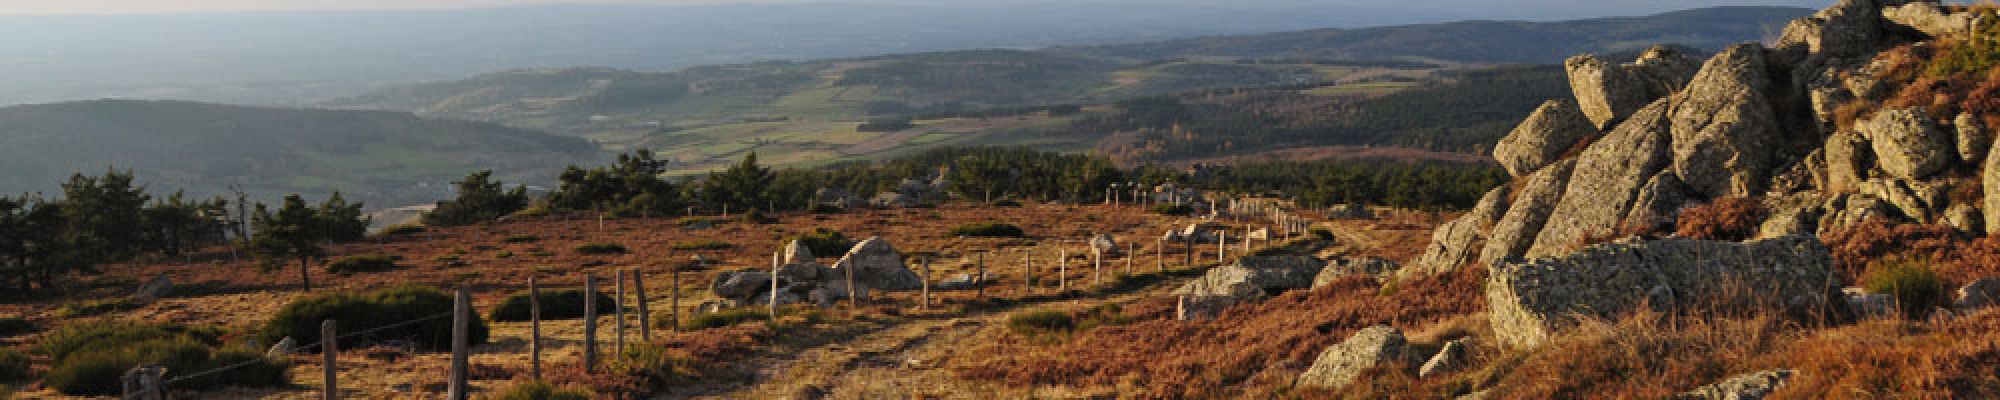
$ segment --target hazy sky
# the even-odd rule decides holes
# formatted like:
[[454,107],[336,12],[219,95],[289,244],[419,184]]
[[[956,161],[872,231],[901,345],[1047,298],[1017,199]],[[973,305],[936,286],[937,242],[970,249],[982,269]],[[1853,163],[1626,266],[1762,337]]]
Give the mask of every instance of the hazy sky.
[[[676,5],[774,3],[835,3],[842,2],[936,4],[1006,4],[1010,1],[982,0],[509,0],[0,0],[0,14],[205,13],[218,12],[332,10],[439,9],[497,7],[562,4],[615,4]],[[1559,8],[1578,6],[1610,12],[1627,9],[1637,12],[1725,5],[1786,5],[1818,8],[1830,4],[1833,0],[1764,0],[1742,1],[1710,0],[1524,0],[1497,2],[1489,0],[1430,0],[1399,4],[1414,9],[1452,9],[1496,7],[1513,8]],[[1365,6],[1384,7],[1393,4],[1372,0],[1249,0],[1250,3],[1322,4],[1330,6]],[[1242,4],[1240,0],[1124,0],[1136,4],[1158,3]]]

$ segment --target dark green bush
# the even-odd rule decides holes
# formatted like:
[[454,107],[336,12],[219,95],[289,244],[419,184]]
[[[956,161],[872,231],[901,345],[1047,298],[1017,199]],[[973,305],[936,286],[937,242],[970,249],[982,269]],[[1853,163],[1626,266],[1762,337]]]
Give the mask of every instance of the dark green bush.
[[[390,340],[407,340],[427,350],[447,350],[451,343],[451,313],[454,301],[451,295],[435,288],[413,285],[398,287],[357,294],[344,292],[322,295],[294,301],[284,307],[264,327],[264,336],[271,341],[290,336],[301,343],[318,343],[321,321],[335,319],[341,332],[354,332],[423,319],[422,321],[376,332],[352,340],[359,342]],[[487,342],[488,329],[483,320],[475,316],[470,323],[469,340],[475,344]]]
[[427,228],[421,225],[409,225],[397,225],[385,228],[380,234],[382,236],[394,236],[407,235],[425,232]]
[[710,250],[726,250],[734,247],[734,245],[729,243],[715,240],[700,240],[698,241],[677,243],[671,246],[672,250],[683,251]]
[[1319,240],[1332,241],[1337,239],[1333,232],[1329,229],[1321,227],[1308,228],[1308,233]]
[[33,332],[37,329],[35,325],[25,319],[17,317],[0,317],[0,337],[5,337],[23,334]]
[[949,233],[954,236],[977,237],[1020,237],[1025,235],[1019,227],[1010,224],[995,222],[987,222],[985,223],[969,223],[953,228]]
[[[765,309],[758,307],[741,307],[722,310],[712,313],[705,313],[694,315],[683,322],[682,327],[683,331],[692,331],[729,326],[746,322],[768,320],[770,315]],[[654,318],[658,321],[671,321],[667,319]]]
[[1030,335],[1046,333],[1068,332],[1076,328],[1076,320],[1067,313],[1055,310],[1032,310],[1011,315],[1008,320],[1008,328],[1017,334]]
[[1004,207],[1011,208],[1016,207],[1020,207],[1023,205],[1018,201],[1010,199],[1003,199],[992,202],[989,206],[996,207]]
[[827,204],[815,204],[810,207],[809,212],[815,214],[837,214],[845,212],[845,209],[838,206]]
[[800,235],[794,238],[816,256],[823,256],[844,254],[857,243],[847,238],[839,231],[821,227],[811,232]]
[[594,393],[584,389],[569,388],[559,389],[554,385],[541,381],[525,381],[504,389],[488,398],[495,400],[589,400],[595,397]]
[[380,272],[398,268],[396,262],[400,257],[384,254],[377,254],[373,255],[362,255],[346,257],[327,264],[325,268],[328,272],[338,274],[348,274],[360,272]]
[[62,318],[75,318],[99,315],[110,312],[128,310],[137,308],[141,305],[137,301],[127,298],[112,298],[66,303],[57,310],[56,316]]
[[1172,216],[1185,216],[1193,214],[1195,211],[1192,206],[1184,204],[1158,204],[1152,207],[1151,211],[1156,214]]
[[[544,290],[540,293],[541,317],[545,320],[582,318],[584,308],[584,291],[580,289],[560,289],[558,290]],[[489,318],[495,321],[527,321],[531,319],[529,296],[528,291],[520,291],[509,296],[491,312]],[[607,315],[616,311],[612,298],[604,293],[597,293],[596,305],[600,315]]]
[[0,381],[11,381],[24,380],[29,378],[30,368],[30,360],[28,356],[16,350],[4,348],[0,348]]
[[55,362],[44,378],[42,384],[68,395],[114,395],[120,392],[120,378],[126,370],[138,365],[155,364],[166,366],[170,374],[203,371],[246,362],[252,362],[225,373],[213,374],[175,383],[175,389],[204,389],[226,386],[271,387],[289,384],[285,364],[263,359],[262,353],[252,349],[216,349],[219,335],[213,329],[193,329],[175,325],[156,325],[106,320],[66,326],[46,336],[38,347]]
[[513,235],[502,239],[502,242],[507,243],[529,243],[538,241],[542,238],[538,236],[532,235]]
[[1904,258],[1884,261],[1869,268],[1862,281],[1864,288],[1871,293],[1887,294],[1896,300],[1900,311],[1908,318],[1926,318],[1934,308],[1945,305],[1949,302],[1948,286],[1944,279],[1932,269],[1926,260]]
[[627,252],[627,248],[624,245],[616,243],[594,243],[581,245],[575,248],[576,253],[588,255],[602,255],[623,254]]
[[767,224],[777,222],[777,219],[767,216],[762,210],[753,208],[737,217],[738,221],[753,224]]

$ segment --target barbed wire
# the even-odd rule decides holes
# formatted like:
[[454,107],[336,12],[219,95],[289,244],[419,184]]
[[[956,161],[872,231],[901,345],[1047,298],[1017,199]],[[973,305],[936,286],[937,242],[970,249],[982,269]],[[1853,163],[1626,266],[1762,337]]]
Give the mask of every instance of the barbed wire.
[[[385,330],[397,328],[446,317],[454,316],[454,312],[446,312],[424,317],[339,335],[333,338],[337,341],[366,335]],[[267,361],[264,357],[176,377],[167,380],[161,385],[168,385],[222,372],[244,367]],[[306,351],[318,347],[322,343],[312,343],[304,345],[291,347],[288,351]]]

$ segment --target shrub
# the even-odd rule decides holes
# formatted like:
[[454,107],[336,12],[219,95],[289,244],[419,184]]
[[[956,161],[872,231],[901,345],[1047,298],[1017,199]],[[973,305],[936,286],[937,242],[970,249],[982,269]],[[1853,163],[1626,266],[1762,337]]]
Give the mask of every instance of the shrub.
[[1003,199],[992,202],[988,206],[995,207],[1001,207],[1010,208],[1021,207],[1022,205],[1020,202],[1012,199]]
[[543,381],[525,381],[503,389],[489,398],[495,400],[587,400],[595,398],[595,394],[585,389],[576,389],[572,388],[560,389],[553,385]]
[[[739,307],[711,313],[704,313],[695,315],[683,322],[682,327],[683,331],[693,331],[730,326],[751,321],[769,320],[769,313],[761,307]],[[659,321],[669,321],[669,319],[655,318]]]
[[4,348],[0,348],[0,381],[9,381],[26,380],[29,376],[30,359],[24,354],[16,350]]
[[114,347],[118,343],[127,343],[155,339],[190,337],[211,342],[220,338],[220,332],[212,329],[192,328],[183,325],[163,324],[139,324],[109,319],[101,319],[65,324],[43,335],[36,344],[35,351],[56,360],[60,360],[77,351],[99,347]]
[[1927,261],[1913,258],[1899,258],[1877,263],[1871,267],[1863,278],[1863,286],[1870,293],[1890,294],[1896,301],[1900,310],[1905,316],[1913,318],[1925,318],[1933,308],[1944,305],[1948,302],[1948,288],[1943,279],[1932,269]]
[[421,225],[405,224],[387,227],[379,234],[382,236],[395,236],[408,235],[425,232],[427,228]]
[[777,219],[768,216],[758,208],[753,208],[737,217],[738,221],[753,224],[767,224],[777,222]]
[[[322,295],[294,301],[286,305],[264,327],[264,336],[272,341],[289,336],[302,343],[318,342],[321,321],[329,319],[337,320],[340,332],[354,332],[424,319],[418,322],[376,332],[360,338],[360,342],[387,340],[407,340],[429,350],[447,350],[451,343],[453,296],[438,289],[414,285],[408,285],[359,294],[345,292]],[[487,341],[488,330],[483,320],[475,316],[470,323],[469,340],[475,344]]]
[[700,240],[698,241],[677,243],[671,246],[672,250],[683,251],[708,250],[726,250],[734,247],[734,245],[729,243],[715,240]]
[[1742,241],[1754,236],[1766,213],[1761,201],[1755,198],[1734,197],[1717,199],[1709,204],[1687,208],[1681,212],[1676,227],[1676,234],[1683,237],[1710,240]]
[[1330,229],[1322,227],[1313,227],[1308,229],[1308,233],[1319,240],[1330,241],[1336,240],[1336,237]]
[[1185,216],[1193,214],[1195,211],[1192,206],[1184,204],[1158,204],[1152,207],[1151,212],[1158,214],[1170,216]]
[[134,309],[141,305],[136,301],[128,298],[111,298],[78,302],[66,303],[57,310],[56,316],[60,318],[75,318],[99,315],[110,312]]
[[43,384],[65,394],[78,395],[111,395],[120,392],[119,379],[125,371],[136,365],[158,364],[183,373],[206,370],[242,363],[247,364],[226,374],[214,374],[177,383],[176,388],[199,389],[227,386],[271,387],[289,384],[284,364],[270,361],[254,362],[263,359],[261,352],[248,349],[219,350],[214,348],[221,341],[219,332],[210,328],[191,328],[179,325],[133,323],[128,321],[99,320],[67,325],[44,336],[36,349],[50,356],[54,365],[43,379]]
[[600,255],[623,254],[627,252],[627,248],[624,245],[616,243],[594,243],[581,245],[575,248],[576,253],[588,255]]
[[857,243],[847,238],[839,231],[822,227],[816,228],[811,232],[803,234],[794,238],[815,255],[818,256],[844,254]]
[[[584,306],[584,291],[580,289],[560,289],[558,290],[544,290],[540,293],[541,317],[545,320],[583,318]],[[527,321],[532,319],[528,291],[520,291],[509,296],[491,312],[489,318],[495,321]],[[596,305],[600,316],[615,312],[615,305],[611,297],[602,293],[597,293]]]
[[995,222],[987,222],[985,223],[969,223],[953,228],[949,233],[954,236],[977,237],[1021,237],[1025,235],[1019,227],[1010,224]]
[[532,235],[514,235],[503,238],[501,242],[508,243],[527,243],[536,242],[542,239],[538,236]]
[[809,208],[808,212],[815,214],[837,214],[844,213],[845,209],[836,205],[826,204],[814,204]]
[[36,330],[36,326],[30,322],[22,318],[16,317],[0,317],[0,337],[4,337],[17,335],[32,332]]
[[359,272],[377,272],[390,270],[398,268],[396,262],[400,257],[384,254],[376,254],[374,255],[363,255],[346,257],[327,264],[325,268],[328,272],[338,274],[349,274]]
[[1077,327],[1075,319],[1068,314],[1060,311],[1043,309],[1045,310],[1033,310],[1011,315],[1008,319],[1008,326],[1010,330],[1018,334],[1029,335],[1048,333],[1069,332]]

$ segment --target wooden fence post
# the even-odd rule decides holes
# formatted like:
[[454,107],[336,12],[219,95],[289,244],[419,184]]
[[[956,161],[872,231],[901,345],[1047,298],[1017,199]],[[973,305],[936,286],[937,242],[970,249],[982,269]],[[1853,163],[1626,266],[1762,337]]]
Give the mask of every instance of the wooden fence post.
[[584,281],[584,318],[583,325],[584,331],[583,356],[581,361],[582,367],[586,373],[594,372],[597,357],[596,350],[596,324],[597,320],[596,297],[597,292],[594,275],[586,273]]
[[977,256],[976,267],[977,275],[974,281],[976,285],[976,299],[984,300],[984,290],[987,284],[987,276],[984,261],[986,252],[980,252]]
[[1125,274],[1129,275],[1133,274],[1133,267],[1137,253],[1136,241],[1128,241],[1128,250],[1125,256]]
[[455,400],[469,400],[469,346],[470,322],[473,317],[469,293],[464,287],[456,289],[453,317],[452,346],[450,377],[448,389],[448,398]]
[[541,355],[542,351],[541,342],[541,311],[539,301],[539,289],[537,279],[530,275],[529,280],[531,329],[530,336],[530,348],[531,380],[541,380]]
[[1183,239],[1185,250],[1185,267],[1191,268],[1195,265],[1196,252],[1194,244],[1194,238],[1191,236]]
[[1166,246],[1166,241],[1164,237],[1157,240],[1156,249],[1156,262],[1157,260],[1156,272],[1164,272],[1166,263],[1164,253],[1164,249]]
[[781,254],[782,250],[773,253],[771,262],[769,303],[767,313],[770,321],[775,322],[778,316],[779,281],[781,273]]
[[1226,262],[1227,240],[1227,232],[1226,228],[1218,231],[1218,256],[1217,260],[1218,264]]
[[852,263],[841,268],[844,272],[845,282],[850,308],[858,309],[858,291],[855,285],[853,271],[855,267]]
[[337,324],[335,320],[323,320],[321,327],[321,348],[323,360],[323,377],[322,400],[339,399],[339,394],[337,380],[337,356],[338,350],[337,337]]
[[632,283],[636,298],[637,311],[638,315],[638,331],[643,342],[650,343],[652,338],[651,333],[650,315],[648,305],[649,298],[647,297],[643,282],[643,270],[632,271]]
[[625,279],[624,269],[614,270],[614,296],[613,300],[614,310],[614,358],[622,357],[625,351],[625,338],[626,324],[624,310],[625,297],[624,293]]
[[920,310],[928,310],[931,298],[930,290],[931,282],[931,276],[930,259],[926,257],[921,260],[922,277],[921,292]]
[[1067,257],[1066,248],[1062,247],[1061,242],[1058,243],[1059,263],[1059,292],[1067,292],[1067,275],[1066,271],[1067,263]]
[[1103,251],[1096,248],[1094,244],[1092,245],[1093,263],[1093,285],[1102,286],[1102,277]]
[[1034,271],[1032,265],[1033,249],[1029,248],[1022,249],[1022,257],[1024,269],[1022,274],[1024,286],[1029,294],[1033,294],[1035,290],[1033,275]]
[[680,332],[679,318],[680,304],[680,270],[677,265],[672,265],[670,271],[670,319],[669,323],[673,332]]

